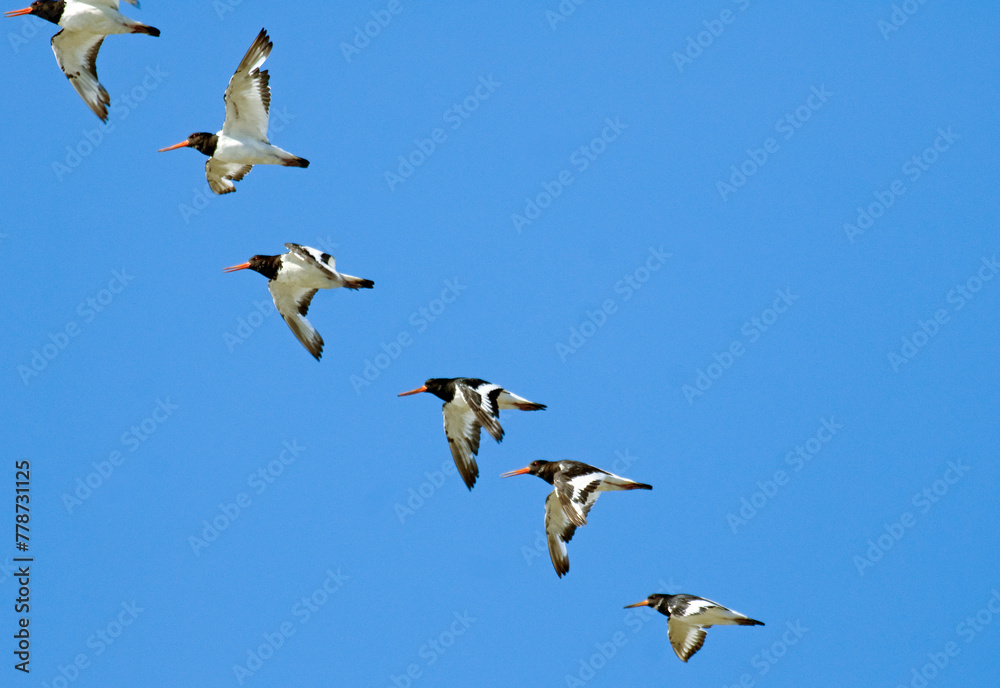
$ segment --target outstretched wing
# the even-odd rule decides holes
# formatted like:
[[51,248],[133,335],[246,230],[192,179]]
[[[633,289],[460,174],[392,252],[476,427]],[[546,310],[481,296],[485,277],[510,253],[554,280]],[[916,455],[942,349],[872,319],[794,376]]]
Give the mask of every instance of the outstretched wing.
[[313,266],[317,268],[327,276],[332,279],[337,280],[339,276],[335,269],[335,259],[328,254],[311,247],[304,246],[293,243],[284,243],[285,247],[305,264]]
[[475,458],[480,445],[480,425],[472,410],[453,401],[443,404],[444,428],[456,466],[466,485],[471,490],[475,483],[479,473]]
[[229,83],[224,96],[226,115],[222,133],[236,138],[251,137],[266,141],[269,118],[270,93],[268,72],[259,69],[273,48],[265,29],[262,29],[244,57]]
[[587,521],[587,516],[600,494],[599,489],[606,473],[585,464],[579,464],[580,470],[566,470],[558,473],[554,481],[555,492],[558,496],[570,522],[577,526],[585,525]]
[[572,539],[576,526],[572,524],[566,516],[561,501],[554,490],[548,495],[545,505],[545,525],[550,556],[556,573],[560,577],[568,573],[569,563],[566,543]]
[[476,420],[484,427],[498,443],[503,439],[504,431],[498,420],[497,398],[503,388],[487,383],[474,389],[463,383],[456,381],[456,388],[475,415]]
[[103,121],[107,121],[108,117],[107,107],[111,101],[108,94],[98,80],[96,69],[96,58],[105,36],[77,31],[69,31],[64,29],[55,34],[51,40],[51,45],[58,64],[75,89],[92,111]]
[[305,317],[312,299],[318,289],[303,289],[283,284],[275,280],[271,280],[268,285],[271,294],[276,307],[296,337],[317,360],[321,358],[324,342],[322,338]]
[[675,652],[680,659],[685,662],[702,647],[707,633],[702,627],[685,623],[672,616],[668,620],[668,637]]
[[232,182],[241,180],[252,169],[252,165],[244,165],[237,163],[228,163],[222,162],[212,156],[206,163],[206,177],[211,190],[218,195],[234,192],[236,188]]

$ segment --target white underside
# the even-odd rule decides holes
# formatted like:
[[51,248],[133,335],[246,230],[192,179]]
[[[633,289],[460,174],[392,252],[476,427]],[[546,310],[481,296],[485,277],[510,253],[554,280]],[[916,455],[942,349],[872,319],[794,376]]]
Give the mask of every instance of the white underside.
[[216,149],[212,157],[221,162],[229,164],[249,165],[268,164],[282,164],[287,161],[298,157],[278,147],[257,139],[233,137],[220,132],[218,134],[218,141]]

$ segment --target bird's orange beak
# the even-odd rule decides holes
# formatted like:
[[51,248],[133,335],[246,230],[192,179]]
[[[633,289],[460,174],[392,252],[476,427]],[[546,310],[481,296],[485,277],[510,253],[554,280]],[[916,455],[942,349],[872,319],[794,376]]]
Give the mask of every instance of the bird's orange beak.
[[648,599],[634,604],[627,605],[623,608],[631,608],[643,606],[649,606],[649,601]]
[[4,17],[13,17],[25,15],[32,13],[32,8],[28,7],[23,9],[8,11],[4,13]]
[[223,272],[231,272],[239,270],[246,269],[250,268],[250,262],[245,263],[241,264],[224,268],[223,267]]
[[501,474],[502,478],[510,477],[523,474],[526,474],[530,472],[530,467],[527,467],[513,471],[508,472]]
[[181,142],[158,150],[157,152],[164,152],[174,150],[182,147],[186,147],[190,145],[189,141],[187,139]]
[[428,391],[427,390],[426,384],[416,389],[397,394],[397,396],[401,397],[415,394],[424,392]]

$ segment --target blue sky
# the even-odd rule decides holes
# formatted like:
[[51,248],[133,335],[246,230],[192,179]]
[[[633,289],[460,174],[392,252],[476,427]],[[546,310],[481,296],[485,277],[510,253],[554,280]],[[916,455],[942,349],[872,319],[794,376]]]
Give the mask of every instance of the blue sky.
[[[151,0],[124,13],[161,29],[162,37],[110,36],[98,57],[99,76],[114,100],[104,129],[60,74],[47,43],[56,28],[33,17],[4,20],[5,210],[0,242],[7,257],[4,392],[7,496],[13,495],[14,461],[31,462],[30,676],[13,669],[14,540],[0,550],[6,686],[357,686],[411,688],[461,685],[644,686],[996,685],[1000,576],[996,401],[999,321],[997,18],[984,3],[843,3],[828,7],[756,2],[526,4],[377,2],[283,6],[251,0],[176,6]],[[155,150],[221,125],[227,80],[262,26],[271,34],[272,142],[311,161],[309,169],[257,167],[225,198],[208,192],[200,153]],[[328,249],[343,271],[376,281],[374,291],[318,293],[309,318],[327,342],[322,362],[314,361],[275,313],[260,275],[220,271],[255,254],[282,253],[285,241]],[[481,376],[549,408],[541,413],[504,412],[505,441],[482,440],[479,482],[470,494],[453,472],[436,397],[395,397],[430,377]],[[605,495],[569,546],[570,573],[557,579],[540,539],[547,486],[534,477],[498,478],[534,459],[577,459],[653,485],[653,491]],[[662,615],[621,608],[656,591],[697,593],[766,622],[764,627],[711,629],[703,649],[684,665],[671,652]]]

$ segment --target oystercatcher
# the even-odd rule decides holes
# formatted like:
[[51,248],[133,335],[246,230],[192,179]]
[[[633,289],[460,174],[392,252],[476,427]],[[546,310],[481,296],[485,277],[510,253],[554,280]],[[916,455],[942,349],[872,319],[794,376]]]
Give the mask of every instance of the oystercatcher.
[[499,386],[477,378],[429,378],[420,388],[398,394],[404,396],[425,392],[431,393],[443,400],[444,428],[455,463],[469,490],[473,488],[479,473],[475,458],[478,452],[480,443],[480,428],[484,427],[499,444],[505,433],[498,420],[500,410],[516,409],[521,410],[544,410],[547,405],[531,402],[504,389]]
[[649,606],[668,617],[668,636],[675,653],[684,663],[703,646],[706,634],[705,629],[714,625],[764,625],[763,622],[750,618],[707,599],[686,594],[667,595],[663,594],[652,594],[644,601],[629,605],[624,608]]
[[296,337],[316,359],[320,360],[324,344],[323,340],[305,317],[312,298],[319,289],[345,287],[354,290],[374,287],[373,281],[340,273],[335,269],[335,258],[314,248],[286,242],[289,252],[281,255],[254,255],[248,262],[225,268],[224,272],[251,269],[269,278],[268,287],[276,307]]
[[586,517],[602,491],[652,489],[650,485],[633,481],[610,473],[581,462],[565,460],[552,462],[536,460],[524,468],[502,474],[501,477],[529,474],[537,476],[554,486],[545,503],[545,524],[550,555],[556,573],[560,577],[568,573],[569,565],[566,543],[572,539],[576,528],[587,523]]
[[[99,83],[95,65],[98,52],[105,37],[111,34],[144,33],[155,37],[161,35],[159,30],[132,20],[119,13],[119,0],[38,0],[26,8],[5,12],[6,17],[33,15],[63,27],[51,40],[51,46],[60,67],[75,89],[94,113],[103,121],[107,121],[110,98],[104,87]],[[138,0],[125,0],[138,7]]]
[[215,134],[204,132],[193,133],[186,140],[158,151],[163,152],[188,146],[208,156],[206,175],[210,187],[217,195],[236,191],[233,181],[240,181],[257,164],[277,164],[290,167],[308,167],[309,162],[269,143],[267,136],[270,102],[269,73],[259,69],[271,52],[272,44],[263,28],[242,60],[230,81],[224,96],[226,115],[222,129]]

